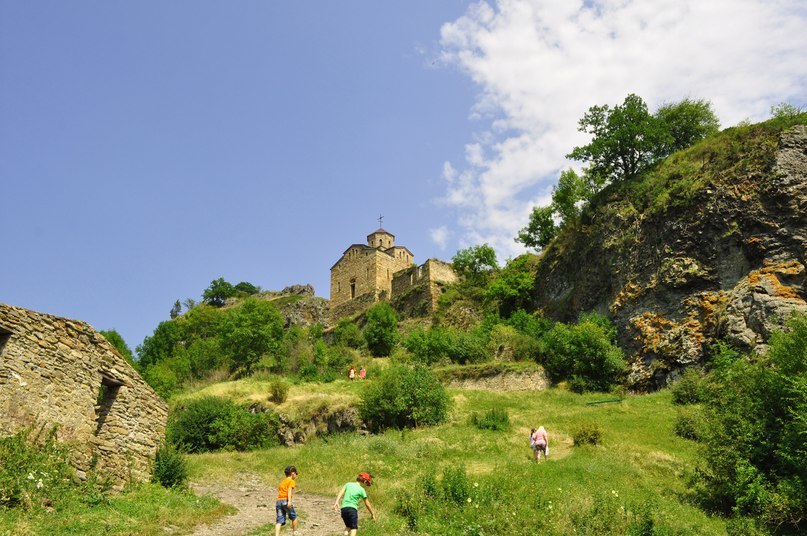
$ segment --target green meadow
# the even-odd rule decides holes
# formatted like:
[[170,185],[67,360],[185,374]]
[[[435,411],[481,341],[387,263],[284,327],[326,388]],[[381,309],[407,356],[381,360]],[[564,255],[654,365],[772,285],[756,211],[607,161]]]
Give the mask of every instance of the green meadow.
[[[672,434],[676,411],[667,392],[621,398],[602,393],[579,395],[557,388],[532,392],[497,392],[449,389],[453,402],[449,422],[438,426],[368,435],[351,433],[322,437],[300,447],[280,447],[250,452],[219,452],[189,456],[192,481],[236,482],[240,473],[258,473],[268,485],[275,485],[285,464],[295,464],[301,472],[298,483],[301,492],[335,497],[342,484],[355,478],[359,471],[369,471],[375,479],[369,495],[380,515],[374,523],[365,510],[360,514],[362,535],[414,534],[524,534],[532,532],[525,527],[541,527],[546,534],[725,534],[725,523],[689,503],[687,480],[699,458],[697,444]],[[328,384],[307,384],[291,387],[289,403],[304,404],[307,399],[336,396],[342,400],[357,396],[363,385],[339,381]],[[471,413],[483,413],[494,408],[507,410],[511,427],[504,431],[481,430],[470,422]],[[527,438],[531,427],[545,426],[550,434],[550,459],[534,463]],[[243,399],[255,399],[264,387],[260,382],[237,382],[213,386],[217,394],[232,393]],[[599,444],[574,446],[573,436],[580,427],[594,427],[602,431]],[[305,511],[300,515],[305,528]]]

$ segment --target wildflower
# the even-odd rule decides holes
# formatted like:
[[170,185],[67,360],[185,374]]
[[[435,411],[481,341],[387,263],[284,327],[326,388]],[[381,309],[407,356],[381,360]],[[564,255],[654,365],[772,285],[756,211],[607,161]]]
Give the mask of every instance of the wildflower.
[[41,489],[43,486],[43,482],[40,478],[37,482],[36,487],[37,489]]
[[611,492],[614,497],[618,497],[618,495],[617,491],[612,489]]
[[28,476],[27,474],[27,479],[30,480],[35,480],[36,477],[32,474],[34,473],[29,472]]
[[468,497],[467,500],[468,503],[471,503],[472,502],[472,498],[470,497]]
[[474,482],[474,487],[479,487],[479,483],[478,482]]

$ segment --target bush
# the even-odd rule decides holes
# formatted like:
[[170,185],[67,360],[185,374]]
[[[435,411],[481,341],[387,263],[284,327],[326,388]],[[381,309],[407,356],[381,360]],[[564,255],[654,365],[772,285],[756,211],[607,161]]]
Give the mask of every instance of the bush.
[[56,438],[56,428],[46,431],[43,427],[36,431],[30,428],[0,439],[0,508],[20,508],[26,510],[48,503],[52,503],[70,487],[74,472],[68,461],[69,447],[58,442]]
[[388,303],[381,302],[374,305],[367,310],[366,317],[366,323],[363,334],[368,348],[373,356],[389,356],[397,340],[398,319],[396,313]]
[[205,452],[223,449],[233,449],[241,451],[267,447],[279,443],[277,432],[279,421],[275,414],[267,412],[252,413],[248,407],[234,404],[231,400],[214,397],[204,397],[188,402],[179,408],[170,416],[166,432],[167,439],[171,445],[190,452]]
[[341,318],[334,329],[333,334],[335,344],[339,346],[344,346],[349,348],[358,349],[362,347],[365,341],[360,329],[356,323],[346,318]]
[[704,436],[705,423],[702,414],[701,408],[696,406],[690,406],[679,409],[674,426],[673,431],[676,435],[683,438],[698,441]]
[[389,428],[404,428],[438,424],[446,420],[450,399],[445,389],[430,370],[421,366],[411,368],[405,365],[393,365],[382,371],[377,378],[370,382],[361,394],[360,409],[361,416],[371,430],[377,431]]
[[472,413],[469,418],[470,423],[480,429],[484,429],[496,431],[505,431],[510,429],[510,425],[509,414],[507,410],[502,408],[493,408],[482,414],[475,412]]
[[448,332],[445,329],[438,327],[428,330],[420,329],[416,329],[411,332],[404,341],[403,345],[415,358],[417,362],[426,365],[431,365],[437,363],[447,355],[448,349],[450,344]]
[[695,367],[689,367],[671,387],[672,400],[674,404],[682,405],[699,403],[703,401],[706,395],[705,376],[702,370]]
[[450,465],[443,470],[443,477],[440,483],[440,489],[442,498],[447,502],[457,505],[464,505],[470,494],[470,488],[464,465],[460,465],[456,466]]
[[623,354],[620,348],[613,343],[611,331],[602,325],[605,318],[583,317],[582,323],[570,326],[558,323],[541,338],[541,360],[545,369],[554,382],[574,378],[573,386],[578,392],[587,391],[596,391],[607,392],[617,384],[626,367]]
[[188,466],[183,454],[177,448],[170,444],[163,444],[158,449],[156,453],[151,481],[159,484],[166,488],[183,489],[187,486],[188,478]]
[[270,400],[278,404],[281,404],[287,400],[288,394],[290,387],[288,383],[283,380],[278,379],[274,381],[270,384]]
[[574,446],[580,446],[588,444],[591,445],[597,445],[600,443],[602,435],[602,430],[598,424],[591,422],[585,422],[579,424],[574,430],[572,435]]
[[751,517],[775,531],[796,533],[807,528],[807,474],[804,461],[807,457],[807,378],[807,315],[796,315],[787,322],[787,332],[775,333],[770,340],[768,356],[740,359],[710,373],[711,385],[705,405],[707,425],[703,440],[705,446],[704,461],[695,475],[696,492],[703,505],[723,513]]

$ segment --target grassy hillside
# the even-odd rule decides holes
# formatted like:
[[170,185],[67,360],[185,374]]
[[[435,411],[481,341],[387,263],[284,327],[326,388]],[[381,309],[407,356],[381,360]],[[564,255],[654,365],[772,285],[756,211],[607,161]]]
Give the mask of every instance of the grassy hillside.
[[[548,534],[609,533],[724,534],[724,522],[710,517],[688,503],[686,478],[696,464],[697,446],[672,434],[675,411],[667,393],[630,397],[611,403],[589,404],[615,398],[604,394],[577,395],[558,389],[525,394],[462,390],[450,390],[454,403],[449,424],[409,431],[392,431],[375,436],[348,434],[327,437],[293,449],[280,447],[246,453],[209,453],[190,456],[192,479],[235,483],[239,473],[259,473],[268,485],[275,485],[283,465],[294,464],[302,471],[298,484],[302,493],[333,495],[360,470],[370,471],[376,481],[369,494],[381,514],[375,523],[362,515],[362,534],[383,535],[405,532],[407,525],[428,534],[504,534],[523,526],[543,526]],[[362,385],[338,381],[330,384],[292,387],[289,397],[298,401],[321,396],[357,397]],[[500,432],[479,429],[468,422],[470,414],[494,408],[507,409],[512,429]],[[533,463],[526,439],[531,426],[545,425],[550,435],[550,460],[545,463]],[[603,433],[600,445],[573,446],[574,431],[584,425],[599,427]],[[467,478],[467,493],[459,489],[460,505],[440,498],[444,486],[463,489],[462,476],[451,472],[462,467]],[[217,394],[232,390],[242,400],[262,396],[258,393],[247,393],[245,383],[211,387]],[[429,486],[436,486],[438,496],[427,500]]]

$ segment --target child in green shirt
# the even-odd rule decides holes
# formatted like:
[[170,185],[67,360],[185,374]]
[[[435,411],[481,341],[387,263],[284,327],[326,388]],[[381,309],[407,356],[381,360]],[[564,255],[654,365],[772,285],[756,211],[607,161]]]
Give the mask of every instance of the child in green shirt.
[[370,513],[373,520],[377,519],[374,510],[368,498],[365,488],[372,485],[371,475],[365,472],[360,472],[357,477],[356,482],[350,482],[344,485],[337,497],[334,507],[338,510],[340,510],[342,519],[345,524],[344,536],[356,536],[358,528],[358,513],[359,501],[363,500],[365,505]]

